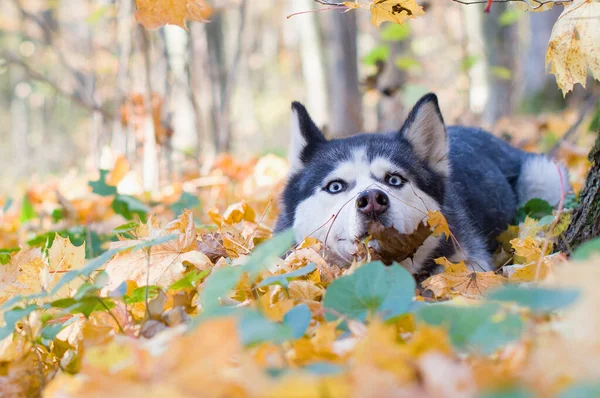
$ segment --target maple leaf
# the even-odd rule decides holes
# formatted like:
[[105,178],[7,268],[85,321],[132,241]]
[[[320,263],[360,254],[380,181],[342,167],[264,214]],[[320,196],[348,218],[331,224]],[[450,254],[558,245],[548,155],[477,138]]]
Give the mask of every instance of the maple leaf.
[[149,260],[146,250],[128,251],[120,253],[107,263],[105,270],[110,276],[109,289],[114,289],[124,281],[131,280],[141,285],[157,285],[166,287],[181,278],[186,269],[185,263],[189,263],[201,270],[207,269],[212,266],[210,259],[204,254],[197,251],[196,232],[192,213],[188,209],[178,219],[171,222],[161,229],[150,228],[149,237],[135,240],[127,240],[111,243],[111,248],[118,248],[134,246],[160,236],[165,236],[175,233],[176,239],[162,244],[158,244],[149,248]]
[[525,265],[526,264],[533,262],[537,263],[542,255],[541,243],[529,236],[524,239],[518,238],[512,239],[510,242],[515,252],[516,256],[521,257],[524,261]]
[[596,0],[575,0],[569,3],[564,3],[564,9],[554,25],[551,35],[546,56],[546,64],[550,66],[549,72],[556,76],[557,83],[564,95],[573,89],[574,84],[579,83],[585,88],[588,68],[596,80],[600,80],[600,30],[597,25],[600,18],[600,3]]
[[42,287],[42,276],[44,272],[47,274],[47,267],[42,258],[41,248],[33,248],[20,251],[12,257],[10,262],[6,265],[0,265],[0,305],[12,297],[19,294],[24,295],[37,293],[41,291]]
[[467,268],[465,262],[451,263],[447,258],[443,257],[435,260],[436,264],[443,265],[445,269],[443,273],[433,275],[422,282],[423,289],[428,289],[432,291],[436,297],[449,297],[455,294],[459,294],[467,296],[480,296],[488,289],[502,285],[508,280],[504,277],[496,274],[492,271],[484,272],[475,272]]
[[[387,21],[400,24],[411,18],[415,18],[419,16],[425,15],[423,8],[416,3],[416,0],[375,0],[368,3],[371,14],[371,21],[374,26],[379,27],[383,22]],[[365,4],[355,2],[347,1],[342,4],[349,8],[365,8]]]
[[209,19],[213,12],[212,7],[207,4],[205,0],[136,0],[137,10],[135,14],[137,20],[147,29],[157,29],[167,24],[171,24],[179,26],[187,30],[185,22],[187,20],[205,22]]
[[428,211],[428,217],[427,222],[429,226],[433,229],[433,233],[432,233],[434,237],[439,237],[443,234],[445,234],[447,240],[451,236],[451,232],[450,232],[448,223],[446,219],[443,214],[439,211]]
[[400,262],[408,258],[412,258],[418,249],[422,246],[425,241],[432,233],[429,227],[424,224],[420,224],[412,234],[402,234],[392,227],[385,227],[379,223],[371,223],[368,228],[368,232],[378,243],[377,248],[373,250],[373,259],[380,259],[386,264],[390,264],[395,261]]
[[508,277],[510,282],[530,282],[535,281],[537,272],[537,277],[541,280],[546,279],[552,272],[555,266],[566,262],[566,256],[562,253],[556,253],[551,255],[545,256],[539,264],[539,271],[538,268],[538,261],[523,265],[517,264],[503,267],[504,276]]

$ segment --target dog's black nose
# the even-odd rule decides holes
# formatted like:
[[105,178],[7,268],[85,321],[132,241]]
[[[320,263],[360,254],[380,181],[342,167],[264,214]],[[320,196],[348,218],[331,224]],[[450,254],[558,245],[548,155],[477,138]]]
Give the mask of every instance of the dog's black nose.
[[371,217],[380,215],[386,212],[389,206],[389,199],[387,195],[382,191],[378,189],[370,189],[360,193],[356,201],[356,205],[358,210],[362,213]]

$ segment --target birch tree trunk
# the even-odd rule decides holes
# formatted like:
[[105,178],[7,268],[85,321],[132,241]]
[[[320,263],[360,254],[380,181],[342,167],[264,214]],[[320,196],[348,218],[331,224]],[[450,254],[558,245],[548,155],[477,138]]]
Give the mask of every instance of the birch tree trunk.
[[346,137],[361,131],[362,127],[362,101],[359,89],[356,34],[357,28],[355,13],[331,11],[328,15],[327,25],[329,29],[328,35],[330,96],[330,119],[329,130],[331,137],[339,138]]

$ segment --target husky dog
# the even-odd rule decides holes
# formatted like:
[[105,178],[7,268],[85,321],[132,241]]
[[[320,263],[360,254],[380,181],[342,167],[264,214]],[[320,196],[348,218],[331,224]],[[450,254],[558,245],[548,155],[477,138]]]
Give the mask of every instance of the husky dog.
[[277,231],[293,227],[297,242],[310,235],[322,241],[335,256],[339,265],[349,264],[357,250],[356,242],[366,236],[369,223],[376,222],[405,234],[414,232],[430,211],[442,211],[456,240],[429,236],[411,258],[401,263],[415,275],[429,275],[440,271],[433,259],[444,256],[455,262],[464,260],[473,271],[492,271],[491,254],[497,245],[496,237],[513,221],[517,208],[533,198],[541,198],[555,206],[561,199],[562,186],[566,188],[566,171],[547,157],[522,151],[480,129],[455,126],[445,126],[436,95],[431,93],[421,98],[414,107],[400,130],[388,133],[360,134],[344,139],[327,140],[312,120],[304,106],[297,102],[292,103],[293,110],[290,155],[290,174],[282,198],[282,211],[276,226]]

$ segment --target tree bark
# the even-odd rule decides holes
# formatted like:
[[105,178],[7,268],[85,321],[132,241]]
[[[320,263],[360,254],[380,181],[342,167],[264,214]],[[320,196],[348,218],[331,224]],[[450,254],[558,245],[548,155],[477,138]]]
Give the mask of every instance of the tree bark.
[[600,236],[600,130],[594,147],[589,154],[589,158],[592,165],[586,179],[586,183],[580,195],[580,205],[574,212],[571,222],[567,230],[561,238],[558,245],[558,250],[565,252],[570,253],[580,245],[589,240]]

